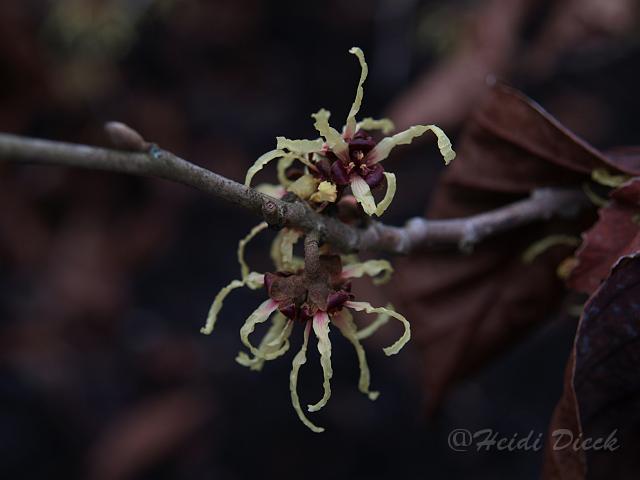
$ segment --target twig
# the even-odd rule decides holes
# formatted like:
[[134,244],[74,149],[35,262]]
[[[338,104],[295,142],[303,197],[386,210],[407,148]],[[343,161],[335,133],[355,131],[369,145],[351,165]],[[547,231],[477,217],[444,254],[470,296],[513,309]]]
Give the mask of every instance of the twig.
[[7,161],[80,167],[147,176],[154,176],[185,184],[233,203],[263,217],[269,224],[280,227],[286,226],[298,228],[306,232],[318,232],[321,238],[343,252],[366,250],[402,254],[406,254],[418,248],[440,245],[455,245],[466,248],[492,235],[538,220],[543,220],[556,215],[574,215],[589,202],[580,190],[543,189],[534,192],[531,197],[493,211],[466,218],[446,220],[429,220],[422,218],[413,218],[403,227],[395,227],[373,222],[365,229],[356,229],[336,219],[319,214],[302,202],[288,202],[274,198],[191,163],[154,145],[146,152],[123,151],[19,136],[0,133],[0,161]]

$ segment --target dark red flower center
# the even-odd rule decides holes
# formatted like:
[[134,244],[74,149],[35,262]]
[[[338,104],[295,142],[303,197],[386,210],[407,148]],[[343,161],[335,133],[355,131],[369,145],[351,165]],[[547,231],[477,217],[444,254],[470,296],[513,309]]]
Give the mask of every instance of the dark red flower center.
[[341,277],[342,268],[340,257],[335,255],[322,255],[320,259],[323,271],[323,280],[320,284],[316,283],[309,284],[302,269],[294,273],[284,272],[266,273],[264,281],[269,297],[278,303],[278,310],[289,319],[303,322],[312,319],[314,314],[319,310],[333,313],[341,309],[346,301],[353,299],[350,282]]

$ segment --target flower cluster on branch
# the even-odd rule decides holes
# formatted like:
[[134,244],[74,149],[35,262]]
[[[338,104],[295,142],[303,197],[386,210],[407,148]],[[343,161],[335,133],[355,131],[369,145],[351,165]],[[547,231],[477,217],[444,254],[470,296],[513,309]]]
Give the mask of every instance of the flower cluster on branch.
[[[393,270],[387,260],[372,260],[361,262],[355,255],[341,255],[327,243],[321,245],[318,232],[307,233],[304,242],[304,259],[294,255],[294,247],[304,235],[303,231],[291,227],[280,230],[272,244],[271,255],[275,268],[274,272],[259,273],[251,270],[244,259],[245,247],[252,238],[268,227],[267,222],[261,222],[240,242],[238,248],[241,278],[230,283],[219,292],[211,307],[203,333],[211,333],[225,297],[235,288],[265,289],[268,297],[246,320],[240,329],[241,340],[250,353],[240,352],[236,359],[238,363],[253,370],[260,370],[264,363],[284,355],[289,350],[289,339],[296,324],[303,327],[303,344],[293,360],[290,378],[291,402],[301,421],[314,432],[324,431],[308,419],[300,404],[297,388],[299,370],[304,363],[311,330],[315,333],[323,375],[323,396],[317,403],[308,405],[307,410],[313,413],[325,406],[331,395],[330,381],[333,374],[331,359],[330,325],[335,326],[354,346],[360,369],[359,390],[374,401],[379,393],[370,389],[370,375],[364,349],[360,341],[374,332],[391,318],[399,319],[405,331],[395,343],[384,349],[385,355],[397,354],[410,339],[410,325],[406,318],[391,307],[375,307],[364,301],[357,301],[351,291],[351,279],[368,275],[378,283],[388,280]],[[434,125],[419,125],[377,141],[370,132],[379,131],[386,135],[394,129],[391,120],[366,118],[360,122],[355,121],[363,99],[363,84],[369,71],[362,50],[354,47],[349,51],[359,59],[361,73],[355,98],[341,133],[329,124],[330,112],[323,109],[312,115],[315,121],[314,125],[321,137],[314,140],[293,140],[283,137],[277,137],[277,148],[262,155],[247,172],[245,186],[249,187],[255,175],[272,161],[277,160],[278,185],[259,184],[258,190],[278,198],[283,198],[293,195],[317,212],[350,223],[366,220],[371,215],[381,216],[393,200],[396,190],[396,175],[385,171],[380,162],[387,158],[395,146],[410,143],[415,138],[430,130],[436,135],[440,151],[447,165],[455,156],[450,141],[441,129]],[[350,310],[379,315],[368,327],[358,329]],[[271,319],[271,325],[257,347],[252,344],[249,337],[258,325]],[[386,183],[386,194],[377,203],[373,192]]]

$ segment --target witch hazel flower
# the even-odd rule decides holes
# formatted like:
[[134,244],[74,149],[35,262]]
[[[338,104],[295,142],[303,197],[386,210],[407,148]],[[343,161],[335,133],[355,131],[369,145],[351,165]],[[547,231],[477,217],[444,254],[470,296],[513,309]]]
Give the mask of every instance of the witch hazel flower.
[[[241,279],[232,281],[217,294],[211,307],[202,333],[210,334],[214,328],[225,298],[233,290],[244,286],[254,290],[264,288],[268,296],[246,320],[240,329],[240,339],[249,352],[240,352],[236,359],[238,363],[253,370],[260,371],[265,363],[282,356],[290,349],[290,338],[297,326],[302,328],[303,344],[293,359],[289,380],[292,404],[301,422],[314,432],[320,433],[325,430],[310,421],[302,408],[297,390],[297,383],[301,367],[305,364],[312,329],[316,338],[323,375],[323,395],[316,403],[307,405],[307,412],[316,412],[326,405],[331,395],[330,383],[333,373],[331,358],[332,347],[329,335],[332,327],[336,327],[355,349],[360,371],[358,389],[372,400],[376,399],[380,393],[370,389],[370,373],[361,340],[371,335],[392,317],[403,323],[404,332],[396,342],[382,350],[387,355],[395,355],[410,340],[410,326],[408,321],[391,307],[374,307],[367,302],[355,300],[351,290],[351,279],[366,276],[372,277],[377,284],[388,280],[393,270],[387,260],[371,260],[363,262],[353,262],[343,266],[343,258],[337,255],[321,254],[316,240],[305,238],[305,258],[303,264],[298,264],[297,270],[259,273],[250,270],[244,258],[245,247],[252,238],[265,228],[260,223],[238,245],[238,258],[241,268]],[[375,321],[360,330],[351,314],[351,310],[378,315]],[[257,327],[270,319],[272,324],[256,347],[249,338]]]
[[[255,174],[273,160],[278,160],[278,179],[288,190],[311,203],[335,202],[347,186],[367,215],[381,216],[393,200],[396,190],[396,176],[392,173],[386,172],[381,164],[389,155],[395,146],[409,144],[416,138],[429,131],[435,134],[440,152],[447,165],[456,157],[450,141],[443,131],[435,125],[417,125],[392,136],[388,136],[377,142],[369,132],[379,129],[384,136],[393,131],[394,126],[390,119],[365,118],[360,122],[355,121],[364,96],[363,85],[369,72],[362,49],[354,47],[348,51],[357,57],[362,68],[354,100],[341,133],[329,124],[330,112],[322,109],[312,115],[315,127],[321,137],[315,140],[293,140],[278,136],[276,149],[261,155],[247,173],[244,184],[249,187]],[[306,168],[305,173],[293,182],[286,177],[286,170],[298,160]],[[386,179],[387,188],[383,199],[377,205],[371,190],[381,185]]]

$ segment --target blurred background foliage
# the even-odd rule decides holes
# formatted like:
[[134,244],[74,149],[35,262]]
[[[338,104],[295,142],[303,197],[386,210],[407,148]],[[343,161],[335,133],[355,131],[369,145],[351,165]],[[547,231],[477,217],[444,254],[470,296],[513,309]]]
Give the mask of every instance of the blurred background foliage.
[[[234,254],[237,241],[257,222],[249,214],[181,186],[155,180],[63,168],[0,165],[0,478],[168,479],[173,478],[442,478],[537,478],[542,452],[459,454],[448,449],[445,436],[453,427],[494,428],[506,433],[544,432],[562,387],[562,370],[572,339],[574,320],[562,317],[455,390],[434,419],[424,416],[420,357],[414,348],[388,360],[381,352],[385,337],[368,342],[373,386],[383,394],[372,403],[357,392],[355,358],[346,342],[335,342],[334,398],[317,420],[329,431],[315,436],[299,423],[290,405],[288,386],[289,356],[256,374],[236,365],[239,325],[260,297],[247,291],[230,296],[213,337],[198,334],[215,291],[239,273]],[[244,0],[7,0],[0,3],[0,131],[106,146],[103,122],[116,119],[135,127],[148,139],[192,161],[239,181],[255,157],[274,146],[276,135],[306,139],[314,136],[310,113],[326,106],[337,119],[344,118],[352,101],[359,69],[347,49],[356,44],[364,49],[372,71],[365,87],[364,116],[389,114],[401,129],[413,123],[438,123],[455,135],[485,93],[487,84],[501,79],[524,90],[580,135],[600,147],[635,143],[638,129],[640,36],[637,1],[629,0],[366,0],[309,2]],[[434,146],[423,142],[393,156],[400,190],[386,221],[393,224],[423,211],[441,166]],[[320,372],[315,351],[300,380],[303,399],[318,396]],[[247,256],[256,268],[266,269],[270,233],[256,240]],[[387,294],[361,284],[361,290],[383,302]]]

